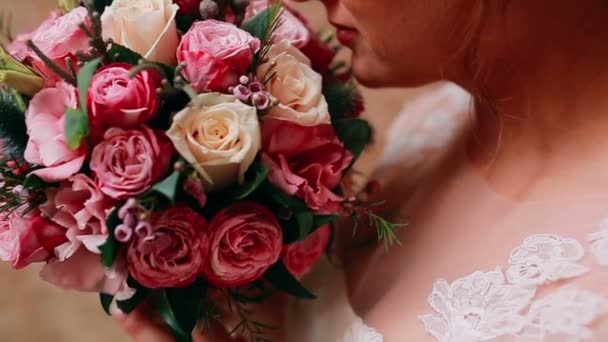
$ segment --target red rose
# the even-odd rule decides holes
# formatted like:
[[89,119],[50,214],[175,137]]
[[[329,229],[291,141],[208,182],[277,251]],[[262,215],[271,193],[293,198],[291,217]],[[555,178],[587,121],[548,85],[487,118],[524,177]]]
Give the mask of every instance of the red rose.
[[202,0],[173,0],[174,3],[178,5],[179,9],[178,11],[180,15],[194,16],[198,16],[199,14],[199,8],[201,1]]
[[350,164],[353,157],[336,135],[331,125],[321,125],[309,127],[302,126],[283,120],[265,120],[262,126],[263,151],[262,160],[270,169],[269,180],[275,185],[287,193],[304,199],[307,205],[317,213],[326,214],[334,213],[338,211],[343,198],[331,191],[339,185],[343,176],[343,172]]
[[179,287],[186,286],[193,282],[199,274],[208,249],[208,241],[206,232],[207,224],[205,219],[188,207],[177,206],[156,214],[152,219],[150,235],[144,236],[135,233],[128,247],[127,258],[129,272],[139,283],[150,288]]
[[123,130],[119,128],[112,128],[105,133],[103,142],[99,143],[93,150],[90,165],[91,170],[95,173],[96,179],[102,192],[113,199],[123,199],[144,193],[154,184],[162,179],[168,170],[172,156],[173,146],[163,132],[153,130],[143,125],[139,130]]
[[87,98],[88,111],[92,116],[92,122],[96,129],[104,129],[109,127],[134,128],[146,122],[159,112],[161,98],[155,90],[161,86],[161,78],[157,72],[148,70],[141,71],[131,79],[128,74],[134,66],[124,63],[115,63],[102,68],[96,73],[91,82]]
[[180,63],[186,63],[182,74],[192,85],[196,91],[201,92],[206,91],[225,91],[228,87],[237,83],[239,76],[246,74],[253,60],[253,54],[260,49],[260,41],[247,32],[230,23],[213,20],[197,21],[182,38],[177,50],[177,58]]
[[258,204],[251,202],[241,202],[221,211],[214,217],[209,226],[210,242],[210,250],[204,272],[211,284],[220,287],[232,287],[246,284],[256,280],[263,276],[267,269],[278,261],[283,247],[281,227],[275,215],[268,209]]
[[284,249],[283,261],[287,268],[294,276],[299,278],[309,272],[317,261],[324,253],[329,243],[331,235],[331,229],[329,225],[326,225],[318,229],[304,240],[290,244]]
[[335,50],[315,36],[314,36],[307,42],[308,43],[299,49],[311,60],[311,65],[314,70],[323,75],[325,75],[328,71],[330,66],[334,59],[336,54]]
[[62,244],[67,241],[65,229],[43,218],[37,210],[30,212],[26,214],[23,207],[14,211],[7,216],[3,216],[0,222],[0,259],[12,263],[13,268],[20,269],[27,266],[32,263],[46,261],[52,257],[54,248]]

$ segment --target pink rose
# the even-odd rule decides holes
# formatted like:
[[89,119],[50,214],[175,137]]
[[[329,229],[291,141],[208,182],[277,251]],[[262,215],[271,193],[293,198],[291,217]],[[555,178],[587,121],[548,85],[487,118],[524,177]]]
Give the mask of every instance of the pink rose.
[[96,73],[91,82],[87,98],[87,105],[94,126],[100,130],[108,127],[135,128],[149,120],[158,113],[161,100],[159,95],[155,90],[161,86],[161,78],[157,72],[146,70],[138,73],[134,78],[130,78],[128,73],[134,66],[124,63],[115,63],[102,68]]
[[287,193],[304,199],[307,205],[318,213],[325,214],[336,213],[344,199],[332,191],[338,186],[343,176],[343,172],[350,164],[353,157],[336,135],[331,125],[322,125],[305,127],[288,121],[280,120],[265,120],[262,126],[263,151],[262,160],[270,169],[269,180],[275,185]]
[[293,243],[285,247],[283,257],[283,261],[287,268],[295,277],[300,278],[310,271],[319,258],[321,257],[326,250],[330,240],[331,234],[331,229],[329,225],[322,226],[304,240]]
[[105,140],[96,146],[93,151],[90,166],[95,175],[102,192],[112,198],[117,199],[123,199],[141,194],[165,176],[168,170],[172,156],[172,144],[163,132],[153,130],[143,125],[140,130],[125,130],[118,128],[111,128],[104,135]]
[[150,235],[144,236],[135,234],[128,248],[127,257],[129,272],[138,282],[149,288],[180,287],[188,285],[193,282],[200,273],[208,248],[208,242],[206,233],[207,223],[205,219],[188,207],[178,206],[160,212],[152,220]]
[[[284,4],[286,8],[281,17],[281,23],[275,32],[274,38],[276,43],[284,42],[285,41],[298,48],[305,46],[311,38],[311,32],[304,18],[287,4]],[[268,0],[251,0],[245,15],[246,20],[264,11],[269,7],[270,1]]]
[[32,263],[47,261],[52,255],[53,249],[65,241],[65,230],[53,223],[43,218],[37,210],[31,211],[25,214],[25,207],[20,207],[19,209],[12,212],[7,216],[3,216],[0,220],[0,259],[4,261],[12,263],[13,268],[20,269],[27,266]]
[[85,144],[75,151],[71,150],[65,142],[64,131],[65,112],[66,108],[78,108],[77,94],[75,88],[65,82],[58,82],[55,87],[44,89],[36,94],[31,101],[25,119],[29,137],[24,156],[27,162],[37,165],[44,166],[44,168],[31,172],[48,182],[57,182],[65,180],[78,172],[82,167],[86,157],[87,151]]
[[77,174],[70,178],[69,182],[64,183],[58,188],[49,188],[46,192],[47,200],[39,209],[52,221],[65,229],[66,242],[55,249],[55,253],[61,262],[70,257],[83,245],[88,251],[98,254],[100,253],[98,247],[106,241],[108,232],[105,222],[107,218],[107,212],[113,207],[114,203],[104,195],[94,181],[83,174]]
[[51,11],[50,15],[39,27],[32,31],[27,33],[18,34],[8,46],[8,52],[16,59],[22,62],[26,60],[32,53],[31,49],[27,46],[26,42],[32,39],[39,32],[41,32],[52,26],[57,18],[59,18],[62,14],[60,10]]
[[[42,28],[38,29],[31,39],[36,46],[48,57],[65,70],[67,71],[66,58],[71,58],[75,68],[77,60],[74,53],[81,51],[86,51],[89,47],[89,40],[87,36],[78,26],[83,23],[89,26],[87,9],[83,7],[78,7],[68,13],[56,19],[51,23]],[[33,66],[51,85],[62,79],[53,71],[31,50],[29,54]]]
[[260,41],[241,29],[232,24],[213,20],[197,21],[183,37],[177,51],[178,62],[187,64],[182,74],[191,84],[197,92],[210,91],[225,91],[228,87],[237,83],[239,77],[247,72],[253,60],[253,54],[260,49]]
[[250,202],[241,202],[221,211],[214,217],[209,226],[210,242],[210,250],[204,272],[210,283],[219,287],[232,287],[246,284],[256,280],[263,276],[267,269],[278,261],[282,248],[282,233],[280,225],[274,214],[268,209],[256,203]]
[[112,268],[106,269],[102,263],[100,256],[80,247],[74,255],[65,261],[61,261],[57,259],[51,260],[45,265],[40,273],[41,278],[47,282],[66,290],[74,290],[82,292],[99,292],[114,295],[116,300],[126,300],[130,298],[135,294],[135,290],[129,287],[127,283],[128,272],[125,258],[121,255],[116,259]]

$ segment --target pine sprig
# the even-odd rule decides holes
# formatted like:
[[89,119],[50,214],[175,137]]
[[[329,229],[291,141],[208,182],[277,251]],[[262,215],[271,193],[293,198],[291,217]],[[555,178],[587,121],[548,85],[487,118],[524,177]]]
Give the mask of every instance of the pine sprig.
[[28,141],[27,128],[25,123],[24,104],[23,100],[20,95],[15,90],[4,88],[0,88],[0,136],[5,152],[17,158],[22,158]]
[[376,213],[374,209],[382,206],[385,202],[380,202],[364,205],[360,203],[352,204],[352,212],[351,217],[354,221],[353,236],[357,233],[361,226],[363,226],[375,229],[377,234],[378,240],[383,242],[386,250],[396,245],[401,245],[401,242],[397,234],[397,229],[408,226],[405,224],[399,224],[391,222]]
[[237,315],[239,319],[239,323],[229,332],[230,336],[236,335],[237,336],[246,336],[249,338],[249,342],[274,342],[266,337],[268,332],[277,329],[270,325],[251,319],[252,313],[247,307],[247,304],[240,299],[233,291],[228,290],[225,292],[228,304],[228,308],[230,312]]
[[259,65],[266,62],[266,58],[274,42],[276,32],[282,23],[282,16],[284,9],[281,3],[281,0],[272,0],[270,6],[264,11],[260,13],[248,21],[244,23],[243,28],[244,29],[260,40],[260,50],[255,54],[252,66],[252,71],[255,71]]

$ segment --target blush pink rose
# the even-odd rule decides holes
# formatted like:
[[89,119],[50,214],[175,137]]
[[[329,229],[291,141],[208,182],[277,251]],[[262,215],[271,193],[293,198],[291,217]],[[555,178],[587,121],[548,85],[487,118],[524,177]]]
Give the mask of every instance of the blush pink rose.
[[65,82],[58,82],[54,87],[44,89],[36,94],[31,101],[25,119],[29,137],[24,156],[25,160],[32,164],[43,166],[44,168],[31,172],[48,182],[57,182],[65,180],[78,172],[82,167],[86,157],[87,151],[85,144],[75,151],[71,150],[65,142],[64,131],[65,112],[66,108],[78,108],[77,94],[75,88]]
[[32,53],[31,49],[27,46],[26,42],[34,37],[39,32],[41,32],[52,26],[57,18],[59,18],[62,14],[60,10],[51,11],[50,16],[44,21],[34,30],[30,32],[19,34],[15,37],[8,47],[8,52],[16,59],[22,62],[24,62]]
[[211,284],[218,287],[233,287],[249,283],[262,277],[268,268],[279,260],[283,245],[282,231],[278,220],[270,210],[256,203],[250,202],[241,202],[221,211],[214,217],[209,226],[210,242],[210,249],[207,262],[204,269],[204,273]]
[[21,207],[0,219],[0,259],[7,262],[10,262],[15,269],[20,269],[33,263],[46,261],[52,257],[54,248],[65,241],[65,229],[43,218],[37,210],[31,211],[25,214],[25,207]]
[[57,257],[61,262],[70,257],[82,246],[92,253],[100,254],[98,247],[106,241],[108,232],[105,222],[107,218],[107,213],[114,205],[113,201],[104,195],[96,183],[84,174],[76,174],[58,188],[50,188],[46,190],[47,200],[39,209],[52,221],[65,229],[66,242],[54,249]]
[[300,278],[310,271],[318,260],[325,252],[329,243],[331,235],[331,229],[329,225],[322,226],[304,240],[293,243],[285,247],[283,257],[283,261],[290,273],[296,277]]
[[228,87],[237,83],[240,76],[246,73],[251,65],[254,53],[260,49],[260,41],[247,32],[232,24],[213,20],[197,21],[182,38],[177,50],[177,58],[179,63],[185,63],[185,68],[181,74],[191,83],[195,90],[199,92],[208,91],[225,91]]
[[90,166],[103,193],[114,199],[124,199],[144,193],[153,185],[165,176],[169,168],[173,152],[172,144],[163,132],[153,130],[143,125],[139,130],[125,130],[118,128],[111,128],[105,133],[103,142],[99,143],[93,150]]
[[126,300],[132,297],[135,293],[135,289],[130,288],[127,283],[128,273],[124,256],[121,253],[110,269],[106,269],[102,263],[99,255],[91,252],[83,248],[79,248],[74,255],[64,261],[56,259],[50,260],[43,268],[40,273],[42,279],[51,284],[66,290],[73,290],[83,292],[99,292],[114,295],[116,300]]
[[344,171],[350,164],[353,157],[336,135],[331,125],[303,126],[284,120],[265,120],[262,126],[263,151],[262,160],[270,169],[269,179],[273,184],[289,194],[302,198],[311,209],[320,214],[329,214],[337,212],[344,199],[332,191],[340,184]]
[[[296,11],[289,6],[289,2],[287,0],[284,4],[286,9],[281,16],[281,23],[275,32],[274,39],[276,43],[279,43],[285,41],[298,48],[305,46],[311,38],[312,35],[305,19]],[[249,19],[254,16],[262,12],[268,8],[270,4],[270,0],[251,0],[247,8],[245,16],[245,20]]]
[[160,96],[155,90],[161,86],[161,77],[157,72],[150,70],[141,71],[133,78],[129,78],[129,72],[134,66],[124,63],[115,63],[101,68],[92,79],[87,96],[87,103],[88,111],[92,117],[93,126],[98,129],[104,129],[109,127],[134,128],[146,122],[158,113],[161,101]]
[[208,250],[208,241],[206,233],[207,223],[204,218],[191,209],[185,206],[178,206],[163,211],[152,218],[150,235],[142,236],[135,234],[128,248],[127,257],[129,272],[138,282],[149,288],[181,287],[188,285],[194,281],[199,274]]
[[[72,59],[74,67],[76,67],[76,62],[75,53],[85,51],[89,48],[89,40],[87,36],[78,26],[81,24],[89,25],[87,9],[83,7],[77,7],[68,13],[56,19],[51,23],[42,28],[37,30],[31,39],[36,46],[48,57],[65,70],[69,70],[65,62],[66,58]],[[29,54],[33,66],[51,85],[62,79],[53,71],[31,50]]]

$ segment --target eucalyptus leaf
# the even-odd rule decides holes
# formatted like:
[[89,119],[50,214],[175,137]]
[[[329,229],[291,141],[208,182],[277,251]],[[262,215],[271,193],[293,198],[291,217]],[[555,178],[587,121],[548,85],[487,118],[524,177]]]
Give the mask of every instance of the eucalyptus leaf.
[[248,20],[244,22],[241,28],[248,32],[253,36],[260,39],[261,41],[265,41],[267,39],[266,35],[269,30],[269,25],[271,24],[272,16],[272,12],[271,8],[268,8],[253,17]]
[[294,211],[301,211],[310,210],[304,201],[294,196],[287,194],[280,189],[273,186],[268,186],[267,188],[269,192],[270,197],[278,204],[286,208],[288,208]]
[[80,101],[80,109],[86,116],[87,100],[87,96],[90,83],[98,67],[101,62],[101,58],[97,58],[88,62],[82,67],[78,73],[77,77],[77,81]]
[[129,314],[132,312],[143,303],[150,293],[149,289],[142,287],[136,289],[135,294],[130,298],[126,300],[122,301],[117,301],[117,305],[120,310],[125,314]]
[[115,228],[122,222],[118,216],[118,209],[114,209],[109,215],[106,222],[106,225],[108,229],[108,237],[105,243],[100,246],[101,256],[103,265],[108,268],[112,267],[117,256],[119,251],[120,243],[116,239],[114,234]]
[[175,170],[171,175],[159,183],[158,183],[152,187],[151,191],[161,194],[174,204],[176,197],[181,177],[181,173]]
[[317,297],[309,291],[289,272],[287,268],[282,262],[278,262],[278,263],[270,267],[265,275],[265,279],[275,288],[298,298],[310,299],[314,299]]
[[311,211],[301,211],[294,214],[298,224],[299,240],[303,240],[312,233],[313,229],[314,219],[313,215]]
[[161,316],[170,329],[177,342],[192,342],[192,332],[203,312],[203,305],[206,292],[206,286],[202,281],[198,280],[187,287],[175,289],[165,289],[162,293],[158,305]]
[[103,293],[99,293],[99,296],[100,302],[105,313],[110,316],[111,315],[110,308],[112,302],[114,298],[114,296],[107,294]]

